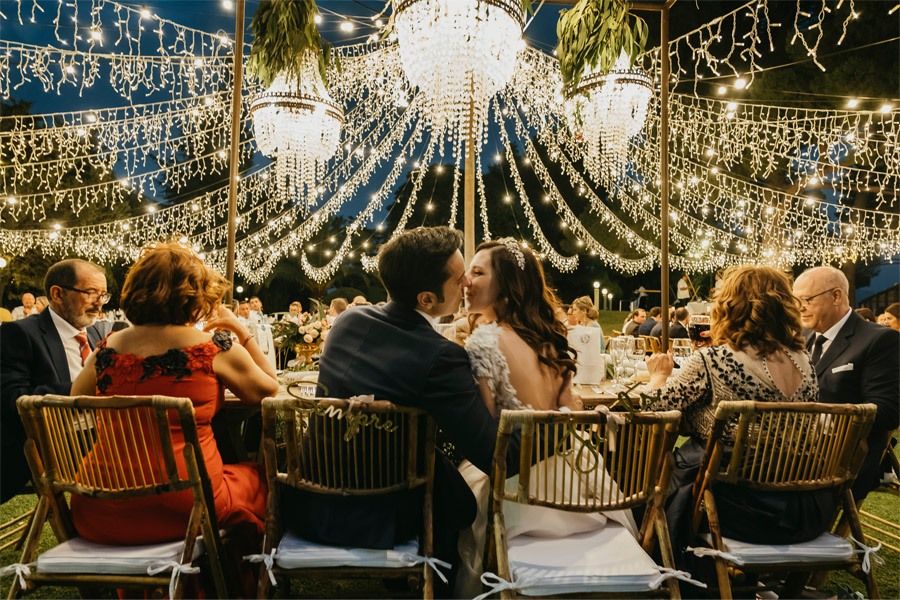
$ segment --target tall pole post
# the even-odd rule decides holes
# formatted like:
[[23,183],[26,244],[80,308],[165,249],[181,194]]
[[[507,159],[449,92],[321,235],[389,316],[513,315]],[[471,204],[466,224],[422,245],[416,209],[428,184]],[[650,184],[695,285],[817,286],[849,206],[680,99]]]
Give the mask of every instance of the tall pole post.
[[465,160],[464,187],[464,255],[466,266],[470,264],[475,252],[475,148],[474,115],[474,100],[471,95],[474,91],[474,85],[470,86],[469,121],[465,149],[466,153]]
[[225,302],[230,305],[233,298],[233,293],[235,262],[236,229],[237,211],[237,184],[240,154],[239,150],[240,138],[240,122],[242,97],[244,26],[245,0],[237,0],[235,7],[235,39],[233,64],[234,80],[232,95],[230,139],[230,156],[228,198],[227,243],[226,256],[226,280],[232,284],[225,296]]
[[660,197],[661,201],[660,208],[661,227],[660,232],[661,302],[662,313],[661,346],[664,351],[668,350],[669,330],[669,300],[668,296],[669,288],[669,145],[669,131],[668,127],[669,111],[669,80],[670,76],[669,37],[669,3],[667,2],[661,10],[661,33],[660,56],[661,61],[660,102]]

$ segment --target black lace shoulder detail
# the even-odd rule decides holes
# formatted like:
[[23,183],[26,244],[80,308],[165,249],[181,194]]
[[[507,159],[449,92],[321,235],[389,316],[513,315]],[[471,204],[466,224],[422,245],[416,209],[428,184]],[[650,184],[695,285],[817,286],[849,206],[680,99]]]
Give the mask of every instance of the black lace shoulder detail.
[[213,343],[223,351],[230,350],[233,344],[231,333],[225,330],[220,330],[215,333],[212,338]]
[[116,353],[116,351],[106,346],[102,341],[101,346],[97,351],[95,358],[95,368],[97,376],[97,380],[96,384],[97,388],[101,393],[105,393],[112,380],[109,374],[103,372],[113,365],[113,357]]
[[189,356],[183,349],[172,349],[161,355],[149,356],[143,359],[143,374],[139,381],[144,381],[158,373],[175,376],[176,381],[180,381],[183,377],[191,375],[192,371],[188,367]]

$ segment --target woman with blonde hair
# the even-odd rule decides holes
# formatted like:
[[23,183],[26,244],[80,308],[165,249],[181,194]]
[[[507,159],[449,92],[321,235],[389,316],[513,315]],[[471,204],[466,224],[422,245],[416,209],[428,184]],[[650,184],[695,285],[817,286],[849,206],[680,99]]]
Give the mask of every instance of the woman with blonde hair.
[[[672,379],[673,362],[671,354],[655,354],[646,361],[651,374],[650,389],[661,388],[660,399],[652,404],[651,410],[681,410],[691,439],[678,449],[673,482],[680,488],[673,494],[667,511],[674,541],[686,542],[689,515],[680,511],[690,508],[690,491],[714,421],[715,407],[720,401],[749,400],[772,402],[816,402],[818,395],[818,383],[801,331],[799,301],[793,296],[790,282],[783,272],[767,266],[743,266],[730,269],[724,274],[711,315],[710,346],[695,352]],[[725,486],[717,494],[723,532],[727,537],[755,543],[786,544],[811,540],[821,534],[829,524],[837,500],[829,492],[756,494],[747,496]]]
[[[274,370],[245,326],[220,302],[230,283],[204,263],[191,249],[176,243],[162,243],[149,246],[128,272],[121,294],[121,306],[132,326],[103,339],[72,385],[72,395],[163,395],[190,398],[194,406],[199,440],[210,481],[220,527],[241,529],[232,533],[252,545],[264,531],[267,485],[261,465],[255,463],[223,464],[210,421],[223,406],[225,387],[243,401],[255,403],[278,392],[278,384]],[[139,545],[179,540],[184,536],[193,501],[188,491],[136,498],[124,502],[73,495],[71,508],[74,524],[80,536],[97,543]],[[179,426],[171,427],[177,458],[186,442]],[[103,470],[102,436],[90,458]],[[202,320],[207,324],[202,332],[193,326]]]

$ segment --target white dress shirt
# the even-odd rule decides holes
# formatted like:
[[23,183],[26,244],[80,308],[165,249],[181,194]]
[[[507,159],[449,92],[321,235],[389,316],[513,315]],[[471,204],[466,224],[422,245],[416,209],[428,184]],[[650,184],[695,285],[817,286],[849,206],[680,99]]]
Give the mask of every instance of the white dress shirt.
[[50,312],[52,320],[58,332],[66,353],[70,377],[73,382],[82,369],[81,345],[75,338],[75,336],[86,332],[76,328],[53,311],[52,307],[46,307]]
[[24,306],[20,305],[20,306],[14,308],[11,313],[13,320],[18,320],[26,318],[26,317],[38,314],[37,306],[35,305],[29,310],[31,311],[26,310]]
[[[818,335],[824,335],[826,339],[822,346],[822,354],[823,356],[830,346],[832,341],[836,338],[840,330],[844,325],[848,319],[852,311],[851,307],[842,318],[830,328],[823,333]],[[815,341],[814,337],[813,341]]]
[[437,321],[435,318],[428,314],[420,310],[416,309],[416,312],[426,319],[431,326],[436,329],[436,325]]

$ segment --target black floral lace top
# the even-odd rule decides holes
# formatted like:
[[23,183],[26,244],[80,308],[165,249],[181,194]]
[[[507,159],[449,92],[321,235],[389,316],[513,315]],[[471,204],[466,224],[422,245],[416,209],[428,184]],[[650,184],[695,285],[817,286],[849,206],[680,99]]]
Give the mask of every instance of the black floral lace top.
[[[791,396],[785,396],[777,387],[768,369],[767,361],[752,351],[736,351],[726,344],[703,349],[693,354],[661,390],[660,400],[651,404],[651,410],[682,410],[682,431],[702,439],[708,439],[715,419],[715,406],[722,401],[749,400],[767,402],[807,401],[814,402],[818,400],[818,382],[806,351],[782,350],[801,373],[801,384]],[[733,433],[733,425],[725,431],[730,438]]]

